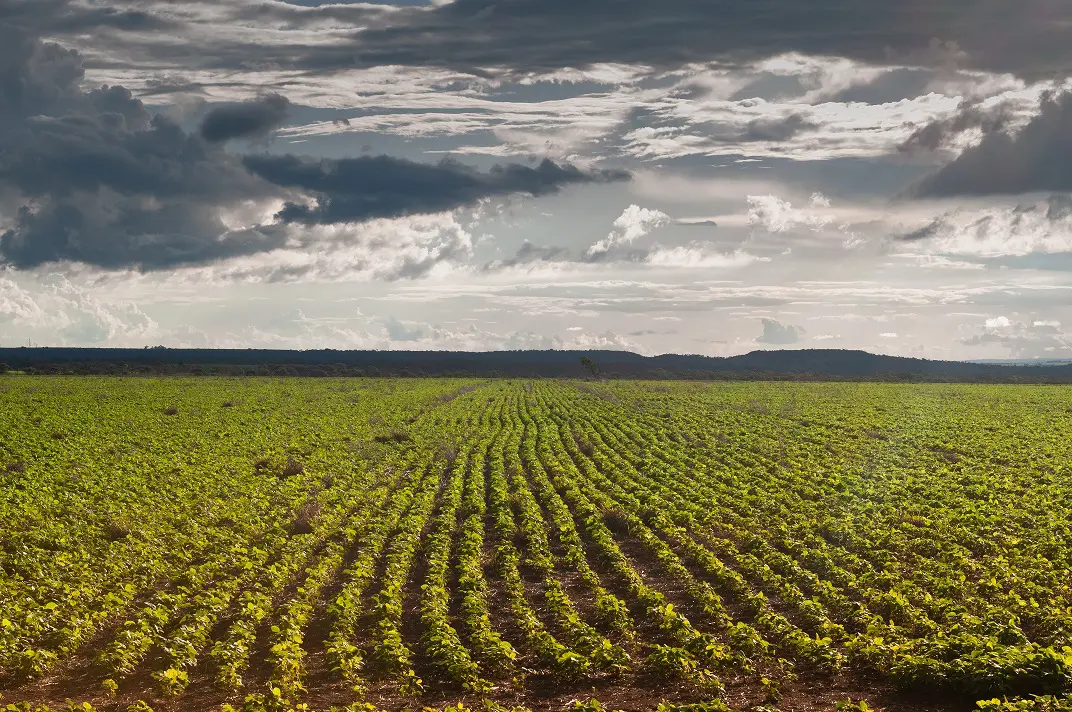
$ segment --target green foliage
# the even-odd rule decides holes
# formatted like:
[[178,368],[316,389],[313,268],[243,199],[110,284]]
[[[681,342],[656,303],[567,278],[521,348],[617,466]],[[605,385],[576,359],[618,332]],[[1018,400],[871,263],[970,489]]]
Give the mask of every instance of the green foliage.
[[[342,682],[331,694],[352,695],[338,712],[378,712],[373,702],[407,694],[410,709],[462,699],[440,710],[502,712],[501,700],[523,699],[533,680],[580,689],[664,685],[683,701],[659,705],[659,712],[724,712],[723,679],[748,688],[749,699],[776,706],[798,676],[813,680],[862,674],[895,688],[978,700],[979,710],[1041,712],[1069,711],[1072,685],[1072,498],[1072,391],[1025,387],[754,383],[734,384],[366,379],[275,380],[93,379],[20,377],[4,380],[0,400],[0,675],[14,684],[52,674],[62,681],[67,660],[87,653],[103,694],[181,708],[197,671],[211,671],[218,696],[248,712],[307,710],[315,668]],[[91,711],[83,702],[9,703],[10,712]],[[846,700],[840,712],[870,712],[866,700]],[[568,709],[600,711],[606,704],[587,697]]]
[[[722,700],[712,700],[694,703],[690,703],[672,704],[664,702],[659,704],[656,708],[655,712],[730,712],[730,709]],[[752,708],[752,712],[766,712],[761,708]]]
[[979,709],[988,712],[1069,712],[1072,708],[1072,696],[1068,695],[1056,696],[1046,695],[1044,696],[1032,696],[1028,698],[1010,700],[1006,698],[998,699],[981,700],[976,703]]
[[854,702],[850,697],[850,699],[838,701],[835,706],[836,712],[874,712],[867,702],[863,700]]

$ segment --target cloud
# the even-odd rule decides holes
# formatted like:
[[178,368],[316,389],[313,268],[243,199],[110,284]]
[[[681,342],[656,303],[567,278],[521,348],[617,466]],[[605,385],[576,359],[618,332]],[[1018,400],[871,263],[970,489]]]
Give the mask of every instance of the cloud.
[[229,104],[217,107],[209,111],[203,119],[200,128],[200,134],[206,141],[217,143],[239,138],[246,139],[259,139],[268,135],[285,121],[290,109],[290,101],[280,94],[272,93],[251,101]]
[[894,254],[895,257],[911,259],[914,266],[925,269],[948,270],[969,270],[976,271],[986,269],[986,265],[980,262],[975,262],[960,260],[954,260],[944,256],[928,253],[916,254],[912,253]]
[[526,241],[513,258],[491,261],[483,267],[483,271],[490,272],[521,267],[531,273],[540,267],[556,266],[560,268],[568,265],[589,267],[595,262],[604,265],[644,265],[660,268],[685,269],[726,269],[743,267],[758,262],[769,262],[770,258],[757,256],[739,249],[729,253],[716,252],[704,243],[695,241],[684,245],[668,247],[657,244],[645,249],[610,249],[591,254],[591,249],[580,260],[576,259],[568,249],[559,247],[538,247]]
[[816,129],[819,125],[809,120],[799,113],[793,113],[786,117],[758,118],[749,122],[738,139],[746,142],[755,141],[788,141],[804,131]]
[[816,193],[811,197],[808,208],[794,208],[792,203],[772,195],[748,195],[747,200],[749,208],[747,218],[748,224],[772,233],[786,232],[799,227],[805,227],[818,231],[835,221],[833,215],[821,212],[830,206],[829,200],[821,194]]
[[0,325],[31,335],[34,340],[51,344],[137,346],[144,345],[160,332],[158,325],[135,304],[129,301],[105,302],[94,296],[91,291],[75,284],[61,274],[48,274],[41,278],[33,289],[24,288],[11,279],[0,277]]
[[[720,92],[692,97],[683,78],[679,84],[655,96],[641,95],[646,101],[640,110],[647,121],[642,124],[625,126],[626,131],[615,138],[624,154],[645,159],[664,159],[698,155],[733,157],[735,162],[763,158],[786,158],[796,160],[821,160],[886,156],[910,136],[914,125],[940,117],[955,109],[959,99],[932,92],[914,98],[881,105],[868,105],[828,102],[810,104],[807,95],[773,100],[749,96],[733,99]],[[793,79],[792,67],[777,67],[778,74],[770,75],[784,81]],[[735,71],[734,76],[747,76],[755,67]],[[842,72],[867,71],[858,67],[849,67]]]
[[990,107],[984,106],[981,101],[964,102],[953,115],[936,119],[919,127],[903,142],[898,146],[898,150],[907,153],[933,152],[950,147],[953,140],[966,131],[977,130],[987,134],[1006,130],[1012,118],[1010,105],[1003,103]]
[[863,103],[873,105],[879,105],[902,101],[926,94],[935,78],[935,70],[915,67],[896,67],[887,71],[871,72],[852,80],[846,85],[837,86],[833,94],[825,93],[823,98],[829,101],[851,103]]
[[597,257],[617,247],[630,244],[654,230],[670,223],[670,216],[656,209],[643,208],[633,203],[613,222],[614,230],[605,237],[589,247],[585,254],[588,259]]
[[641,351],[639,347],[626,337],[609,330],[596,334],[587,334],[570,331],[564,337],[520,329],[509,331],[494,331],[473,325],[462,327],[400,319],[393,317],[379,319],[349,318],[315,318],[307,316],[302,310],[290,310],[275,317],[234,331],[212,334],[188,327],[162,334],[153,342],[202,348],[266,348],[311,349],[319,348],[439,351],[493,351],[539,349],[577,350],[600,349]]
[[1010,356],[1017,358],[1051,357],[1065,355],[1072,351],[1072,336],[1062,330],[1060,322],[1055,320],[1035,319],[1028,322],[1015,321],[1004,316],[985,319],[983,330],[958,340],[962,344],[975,347],[993,345],[1005,348]]
[[[637,114],[650,117],[643,129],[673,130],[647,138],[639,132],[620,147],[632,155],[655,159],[678,155],[725,155],[744,149],[750,154],[804,159],[886,155],[920,123],[947,113],[969,92],[949,78],[946,87],[867,107],[836,98],[838,90],[868,78],[908,71],[829,56],[777,55],[760,63],[690,63],[669,73],[652,64],[598,63],[575,69],[527,70],[482,64],[472,72],[445,67],[393,63],[367,66],[357,42],[367,29],[399,25],[428,16],[428,7],[411,15],[413,8],[338,6],[331,22],[326,12],[280,11],[278,0],[255,11],[252,0],[234,0],[241,12],[198,0],[185,0],[183,18],[189,22],[182,54],[158,39],[122,32],[70,40],[107,62],[95,61],[92,76],[126,85],[141,97],[152,91],[165,103],[173,100],[161,92],[182,88],[222,100],[246,99],[260,87],[282,89],[294,103],[332,110],[350,109],[348,127],[336,117],[320,116],[304,125],[290,125],[279,133],[294,138],[342,132],[387,134],[415,139],[468,136],[467,144],[432,149],[500,157],[538,155],[565,160],[624,142],[619,130]],[[339,66],[319,70],[295,65],[295,55],[337,51],[341,45],[353,48]],[[161,0],[140,0],[139,5],[160,16],[176,17]],[[912,69],[935,79],[959,76],[965,87],[967,73]],[[781,93],[764,90],[772,82],[790,89]],[[147,86],[160,77],[172,78],[162,86]],[[295,111],[296,119],[314,118],[303,111]],[[992,80],[975,76],[975,86]],[[373,104],[354,98],[375,96]],[[749,94],[752,86],[766,101]]]
[[936,254],[952,254],[991,258],[1045,253],[1049,254],[1072,252],[1072,198],[1066,195],[1058,194],[1037,202],[985,208],[964,208],[947,211],[920,227],[894,237],[893,241],[909,251]]
[[593,0],[582,4],[541,0],[460,0],[434,8],[406,8],[365,23],[349,42],[312,47],[297,61],[308,70],[327,71],[343,67],[398,64],[448,67],[478,73],[501,67],[520,72],[545,71],[603,63],[633,63],[665,68],[712,61],[745,62],[791,52],[841,56],[874,63],[901,61],[906,64],[947,65],[952,61],[987,70],[1016,72],[1033,75],[1063,73],[1072,63],[1069,22],[1072,11],[1065,3],[1029,0],[1011,6],[1006,3],[971,3],[952,0],[906,7],[900,4],[870,0],[833,14],[816,11],[814,4],[771,0],[742,3],[735,0],[667,0],[660,4],[658,23],[652,25],[650,4],[644,0]]
[[762,258],[740,250],[730,253],[721,253],[712,251],[701,243],[692,243],[688,245],[669,248],[657,246],[647,253],[643,261],[653,266],[664,267],[693,268],[732,268],[743,267],[756,262],[769,262],[771,258]]
[[594,334],[568,329],[566,337],[536,333],[531,331],[518,330],[503,332],[492,331],[472,325],[459,328],[416,322],[400,322],[392,318],[385,322],[384,331],[385,338],[378,348],[398,348],[410,350],[481,351],[525,350],[536,349],[581,350],[598,349],[640,351],[639,347],[626,337],[609,330]]
[[[26,270],[53,263],[81,263],[107,269],[152,271],[218,262],[301,246],[307,249],[312,232],[297,237],[284,223],[320,224],[439,213],[489,197],[521,193],[544,196],[568,185],[628,179],[628,173],[616,170],[586,170],[546,161],[534,167],[510,164],[483,172],[449,161],[428,165],[389,157],[315,160],[287,155],[238,157],[227,152],[222,145],[229,138],[262,136],[282,119],[288,102],[278,94],[213,110],[194,134],[164,115],[155,115],[121,85],[85,89],[82,55],[35,36],[31,25],[3,24],[0,28],[0,263]],[[30,7],[19,3],[16,12]]]
[[[278,135],[293,139],[325,135],[377,133],[426,140],[446,136],[470,143],[437,150],[502,157],[538,155],[561,159],[588,153],[605,156],[608,149],[647,159],[689,155],[778,157],[798,159],[885,156],[909,136],[914,125],[954,112],[966,88],[958,86],[885,105],[867,106],[828,102],[815,94],[828,84],[841,85],[846,77],[885,71],[844,60],[796,56],[730,70],[716,66],[696,67],[661,76],[647,67],[608,65],[585,70],[580,78],[560,77],[558,73],[527,75],[512,82],[487,77],[475,78],[444,70],[392,66],[320,76],[285,70],[258,73],[250,79],[284,87],[293,101],[327,109],[353,106],[353,95],[376,95],[376,106],[355,106],[348,125],[327,117],[282,129]],[[766,100],[743,93],[732,100],[734,88],[756,76],[819,87],[794,95]],[[213,93],[223,95],[250,91],[202,72],[197,75]],[[1025,102],[1033,113],[1038,103],[1037,92]],[[1003,84],[988,91],[1012,91]]]
[[517,164],[497,165],[485,173],[448,159],[434,165],[386,156],[327,159],[262,154],[246,156],[243,163],[253,173],[274,184],[307,192],[315,196],[313,203],[289,202],[278,215],[282,221],[308,224],[326,224],[439,212],[474,203],[482,199],[521,193],[538,196],[556,193],[565,185],[629,180],[630,174],[620,170],[582,170],[570,164],[558,164],[548,159],[533,167]]
[[1011,321],[1006,317],[1001,316],[985,320],[985,328],[990,330],[995,329],[1007,328],[1007,327],[1011,326]]
[[176,20],[141,9],[123,9],[114,7],[74,5],[68,0],[6,0],[0,11],[6,21],[12,25],[50,34],[80,34],[96,30],[155,31],[177,29],[183,25]]
[[[954,0],[909,5],[867,0],[836,12],[817,11],[814,4],[775,0],[664,0],[654,25],[647,0],[590,0],[584,3],[540,0],[472,0],[404,6],[366,3],[332,3],[311,7],[282,2],[184,0],[181,15],[171,0],[139,0],[136,10],[125,0],[88,4],[48,0],[5,0],[24,21],[53,37],[62,31],[74,36],[95,27],[109,32],[108,38],[135,60],[167,65],[183,61],[214,72],[265,66],[295,66],[310,74],[327,75],[343,70],[395,65],[451,68],[477,75],[550,73],[602,64],[632,64],[664,69],[714,62],[740,64],[793,52],[844,57],[864,62],[946,67],[952,65],[1032,76],[1066,75],[1072,63],[1071,10],[1066,3],[1047,0],[983,3]],[[149,31],[118,35],[114,27],[138,29],[162,23],[185,42],[163,42]]]
[[24,269],[58,261],[77,261],[108,268],[136,265],[147,270],[256,252],[275,245],[271,236],[248,233],[231,233],[221,217],[223,207],[272,195],[279,190],[249,174],[236,160],[161,116],[154,116],[123,86],[105,86],[84,91],[82,58],[78,53],[28,35],[7,24],[0,31],[0,74],[4,95],[0,103],[0,214],[8,218],[0,227],[0,262]]
[[356,224],[316,225],[276,225],[273,229],[284,246],[254,255],[175,270],[173,280],[185,284],[329,282],[378,280],[395,281],[449,274],[472,257],[474,237],[455,211],[428,215],[414,215],[391,219],[376,219]]
[[799,342],[800,338],[806,331],[801,327],[792,325],[784,325],[772,318],[762,318],[763,332],[756,340],[756,343],[771,345],[791,345]]
[[1062,94],[1049,94],[1043,98],[1038,115],[1014,135],[999,129],[1003,123],[998,118],[978,144],[967,149],[952,161],[908,188],[905,194],[909,197],[946,197],[957,196],[1014,195],[1035,192],[1072,192],[1072,92]]
[[0,278],[0,324],[11,323],[25,325],[39,323],[45,319],[47,315],[30,293],[10,279]]
[[532,267],[542,264],[569,260],[570,254],[567,248],[550,246],[544,247],[538,246],[526,240],[513,257],[503,260],[496,260],[489,262],[484,266],[483,270],[488,272],[521,267]]
[[393,341],[418,341],[424,336],[424,332],[420,325],[414,326],[408,326],[402,322],[392,317],[385,322],[385,328],[389,338]]

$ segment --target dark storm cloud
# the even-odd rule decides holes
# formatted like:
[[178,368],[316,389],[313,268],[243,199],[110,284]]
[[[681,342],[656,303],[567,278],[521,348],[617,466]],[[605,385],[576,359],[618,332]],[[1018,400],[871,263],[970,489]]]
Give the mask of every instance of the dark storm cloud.
[[108,7],[79,9],[71,7],[48,23],[48,30],[54,33],[80,33],[95,29],[104,28],[131,31],[164,30],[181,27],[180,23],[140,10],[124,10]]
[[99,29],[112,29],[133,31],[162,30],[182,27],[181,22],[140,9],[127,9],[107,6],[84,7],[72,5],[69,0],[0,0],[0,24],[16,25],[34,34],[77,34]]
[[317,159],[292,156],[255,155],[245,157],[244,162],[250,171],[271,183],[312,193],[316,197],[314,205],[290,203],[278,215],[283,221],[310,224],[347,222],[449,210],[486,198],[521,193],[537,196],[556,193],[565,185],[626,180],[631,176],[627,172],[613,170],[583,171],[571,165],[545,160],[535,168],[517,164],[497,165],[485,173],[451,160],[428,164],[384,156],[335,159]]
[[[109,268],[133,266],[148,270],[257,252],[266,248],[257,235],[229,236],[218,211],[230,202],[269,195],[276,189],[249,175],[238,162],[159,115],[143,124],[127,121],[121,113],[101,112],[54,117],[34,116],[5,137],[0,162],[0,202],[20,202],[13,225],[0,236],[0,260],[24,269],[55,261],[72,260]],[[120,87],[109,92],[129,99]]]
[[273,93],[251,101],[229,104],[212,109],[203,119],[200,129],[201,136],[207,141],[214,143],[240,138],[263,138],[281,125],[287,118],[291,104],[285,96]]
[[227,21],[249,23],[276,23],[291,27],[309,26],[330,21],[360,26],[376,20],[394,15],[398,9],[388,4],[373,4],[361,2],[349,3],[329,2],[317,5],[296,4],[285,2],[259,2],[255,4],[234,3],[232,6],[223,8],[229,15]]
[[[855,0],[662,0],[655,12],[649,0],[459,0],[438,6],[396,6],[359,3],[308,7],[272,1],[223,4],[206,14],[204,0],[141,0],[131,12],[147,13],[159,21],[176,22],[175,6],[185,6],[184,44],[160,42],[149,34],[112,37],[132,61],[174,62],[197,68],[232,69],[278,65],[318,72],[392,65],[445,67],[483,76],[501,69],[518,74],[605,62],[638,63],[665,68],[706,61],[747,62],[789,52],[841,56],[868,62],[947,66],[953,61],[962,67],[1011,72],[1027,77],[1054,77],[1072,71],[1072,3],[1053,0]],[[307,45],[211,38],[196,30],[198,22],[262,26],[278,31],[329,26],[354,28],[347,41]],[[97,13],[96,23],[137,25],[151,20]],[[46,3],[66,7],[60,0],[2,0],[8,4]],[[56,13],[41,22],[46,27],[62,27],[62,19]],[[112,0],[103,4],[127,9],[131,0]]]
[[950,197],[957,196],[1012,195],[1036,192],[1072,192],[1072,93],[1044,97],[1039,114],[1018,132],[1013,134],[995,129],[986,134],[980,143],[966,150],[954,160],[909,188],[906,192],[907,197]]
[[0,25],[0,217],[0,263],[26,269],[50,262],[72,260],[105,267],[153,269],[259,251],[267,238],[253,234],[229,235],[219,216],[219,209],[235,201],[272,195],[280,190],[249,174],[237,160],[160,116],[154,116],[121,85],[83,90],[82,57],[76,52],[37,38],[26,5],[7,3],[1,6],[13,22]]
[[548,70],[607,62],[632,62],[664,67],[712,60],[747,61],[792,51],[841,56],[872,62],[910,61],[940,65],[956,53],[967,66],[1035,75],[1061,73],[1072,61],[1072,4],[1047,0],[1026,0],[1014,4],[1003,0],[864,0],[848,3],[843,0],[749,0],[663,0],[655,11],[648,0],[458,0],[432,9],[408,9],[383,16],[383,23],[366,28],[349,45],[313,47],[300,61],[306,68],[327,70],[348,67],[391,64],[444,66],[456,69],[503,67],[519,70]]
[[626,178],[618,172],[586,172],[548,162],[537,168],[509,165],[484,173],[453,163],[428,166],[387,158],[315,162],[288,156],[243,159],[223,150],[226,139],[262,137],[281,122],[290,102],[278,95],[211,110],[198,132],[190,133],[165,115],[154,115],[123,86],[84,87],[83,58],[78,52],[41,39],[44,25],[78,17],[102,25],[144,28],[152,24],[114,12],[72,14],[64,2],[0,0],[0,265],[26,269],[56,262],[73,261],[106,268],[164,269],[259,253],[285,246],[290,232],[280,223],[239,230],[228,229],[225,216],[236,206],[273,198],[297,199],[311,192],[316,208],[290,203],[281,217],[305,223],[357,220],[455,208],[479,199],[512,193],[547,194],[571,184]]
[[219,217],[220,208],[233,201],[263,197],[276,189],[250,176],[237,161],[190,135],[163,117],[155,117],[144,127],[132,129],[115,114],[33,118],[12,138],[19,143],[0,160],[0,185],[36,206],[17,210],[15,225],[0,236],[0,256],[5,262],[24,269],[50,262],[72,260],[108,268],[133,267],[150,270],[253,253],[277,246],[282,238],[249,233],[230,235]]

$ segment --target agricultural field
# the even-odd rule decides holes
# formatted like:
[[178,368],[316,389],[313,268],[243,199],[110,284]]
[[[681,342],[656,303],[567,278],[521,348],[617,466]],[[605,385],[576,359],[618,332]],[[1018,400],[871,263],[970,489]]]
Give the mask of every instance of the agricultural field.
[[1072,710],[1072,388],[1028,386],[740,383],[736,384],[403,379],[124,379],[8,376],[0,385],[0,710],[445,710],[843,711]]

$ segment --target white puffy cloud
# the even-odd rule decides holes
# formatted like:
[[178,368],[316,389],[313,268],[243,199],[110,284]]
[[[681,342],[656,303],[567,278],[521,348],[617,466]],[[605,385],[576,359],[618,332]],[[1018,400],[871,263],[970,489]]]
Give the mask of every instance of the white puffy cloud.
[[38,343],[53,345],[89,345],[140,346],[145,345],[160,333],[158,324],[143,312],[137,304],[129,301],[105,301],[95,296],[92,290],[77,285],[62,274],[52,273],[44,276],[33,285],[21,286],[12,279],[0,278],[0,324],[7,323],[11,331],[26,335]]
[[748,225],[774,233],[780,233],[803,227],[815,230],[821,230],[834,222],[835,217],[824,210],[830,207],[830,201],[820,194],[815,193],[806,208],[794,208],[792,203],[772,195],[748,195]]
[[0,278],[0,323],[32,324],[41,322],[47,315],[30,293],[10,279]]
[[1003,316],[996,317],[987,319],[984,324],[985,328],[989,330],[996,330],[1010,327],[1012,323],[1007,317]]
[[613,248],[632,243],[656,229],[670,223],[670,216],[660,210],[643,208],[635,204],[630,204],[613,223],[614,229],[604,238],[598,241],[588,248],[585,254],[591,258],[607,252]]

